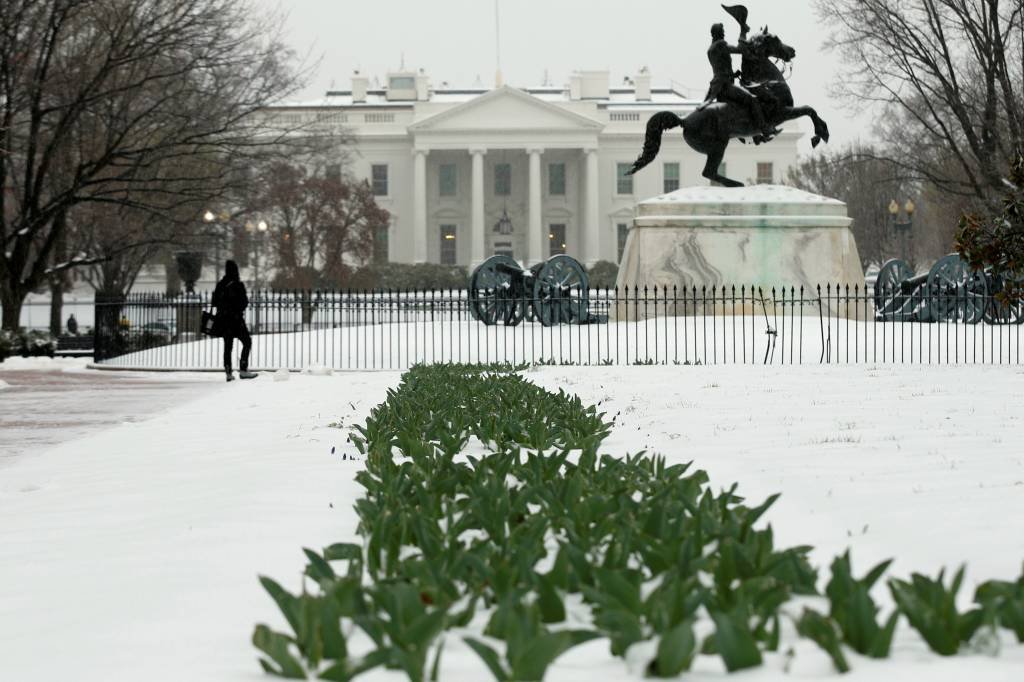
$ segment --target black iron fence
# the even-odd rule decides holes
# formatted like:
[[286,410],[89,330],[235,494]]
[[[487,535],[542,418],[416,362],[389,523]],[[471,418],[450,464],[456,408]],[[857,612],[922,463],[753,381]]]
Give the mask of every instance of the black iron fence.
[[[256,369],[300,369],[321,366],[337,369],[403,369],[418,363],[455,362],[491,362],[573,364],[773,364],[844,363],[1021,364],[1021,309],[993,295],[975,296],[959,290],[940,295],[889,293],[881,298],[858,287],[827,285],[813,288],[711,287],[599,290],[557,298],[509,298],[493,291],[474,299],[467,291],[300,291],[252,293],[245,319],[254,338],[250,366]],[[99,363],[125,367],[180,369],[216,369],[222,365],[222,340],[203,337],[199,332],[200,311],[210,308],[208,293],[173,297],[145,294],[96,301],[95,356]]]

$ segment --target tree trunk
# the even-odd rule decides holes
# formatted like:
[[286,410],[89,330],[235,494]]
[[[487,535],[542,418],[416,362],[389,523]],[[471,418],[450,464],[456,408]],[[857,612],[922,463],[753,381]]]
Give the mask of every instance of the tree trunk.
[[0,322],[0,329],[11,331],[16,331],[20,326],[20,317],[25,295],[12,291],[5,285],[0,288],[0,305],[2,305],[2,322]]
[[51,303],[50,306],[50,334],[56,337],[60,336],[62,328],[62,315],[63,309],[64,287],[60,282],[52,282],[50,286]]

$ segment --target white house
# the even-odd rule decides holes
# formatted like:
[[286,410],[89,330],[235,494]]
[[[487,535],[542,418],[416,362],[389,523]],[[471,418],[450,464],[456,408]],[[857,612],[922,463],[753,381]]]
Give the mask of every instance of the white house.
[[[658,160],[635,176],[624,175],[642,147],[646,123],[651,115],[665,109],[684,116],[699,104],[671,88],[653,88],[647,71],[612,88],[608,71],[577,71],[565,87],[434,88],[423,71],[388,74],[385,87],[371,89],[367,76],[355,74],[350,91],[329,91],[321,101],[272,107],[268,113],[282,125],[341,126],[355,138],[354,173],[370,181],[379,202],[394,216],[387,234],[378,235],[378,259],[409,263],[426,262],[474,266],[494,253],[506,253],[529,266],[563,251],[590,265],[599,260],[619,261],[636,202],[685,186],[708,183],[700,175],[705,159],[687,147],[678,131],[667,133]],[[772,144],[758,146],[733,143],[726,154],[725,173],[747,183],[777,183],[796,160],[799,129],[790,123]]]

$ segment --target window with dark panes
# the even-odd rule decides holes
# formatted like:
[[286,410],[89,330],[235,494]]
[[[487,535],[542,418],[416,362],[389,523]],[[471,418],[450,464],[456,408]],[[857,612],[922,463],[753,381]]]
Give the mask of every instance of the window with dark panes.
[[633,176],[628,174],[632,164],[626,163],[618,163],[616,167],[617,187],[616,192],[620,195],[629,195],[633,194]]
[[500,163],[495,166],[494,172],[495,174],[494,178],[495,196],[511,196],[511,165],[506,163]]
[[549,229],[549,255],[553,256],[566,253],[566,224],[550,224]]
[[566,193],[566,165],[563,163],[553,163],[548,166],[548,175],[549,183],[548,192],[550,196],[564,196]]
[[757,165],[757,178],[756,180],[757,184],[772,184],[774,179],[774,167],[772,162],[759,162]]
[[440,196],[445,197],[452,197],[456,196],[457,184],[457,168],[455,164],[441,164],[439,168],[439,180]]
[[373,251],[373,261],[378,264],[389,262],[389,226],[383,226],[378,228],[374,234]]
[[670,162],[664,164],[663,174],[664,178],[663,183],[663,190],[665,193],[674,192],[680,188],[680,164],[677,162]]
[[381,164],[374,164],[371,169],[372,177],[372,191],[375,196],[388,196],[389,190],[388,166]]
[[451,224],[440,225],[440,263],[443,265],[455,265],[457,261],[456,238],[456,226]]
[[618,262],[621,262],[625,247],[628,235],[629,227],[628,223],[619,223],[617,226],[617,244]]

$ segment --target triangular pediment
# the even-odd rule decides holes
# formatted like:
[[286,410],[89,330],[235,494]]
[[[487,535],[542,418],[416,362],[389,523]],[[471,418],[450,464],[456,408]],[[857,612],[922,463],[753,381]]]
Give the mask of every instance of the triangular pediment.
[[508,86],[504,86],[449,109],[426,118],[410,126],[410,130],[421,132],[463,131],[558,130],[593,131],[604,127],[600,122],[537,98],[523,91]]

